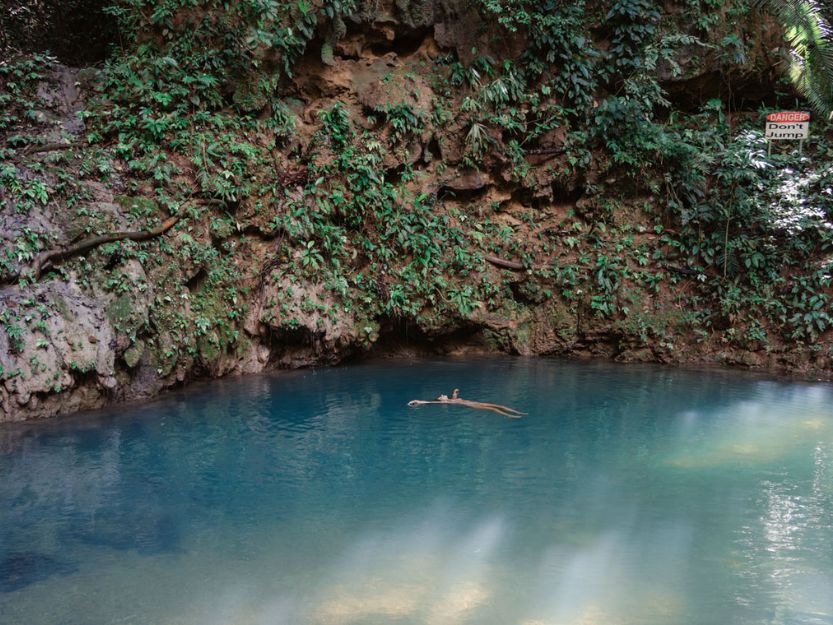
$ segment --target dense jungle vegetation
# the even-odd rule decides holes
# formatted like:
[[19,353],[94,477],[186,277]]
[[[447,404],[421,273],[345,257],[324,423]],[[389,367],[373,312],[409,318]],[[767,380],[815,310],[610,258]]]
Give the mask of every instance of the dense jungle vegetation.
[[[818,2],[682,0],[397,0],[391,7],[373,0],[121,0],[98,2],[14,3],[2,15],[4,59],[0,65],[0,199],[4,204],[0,274],[3,290],[0,375],[20,406],[98,383],[94,401],[136,394],[137,370],[151,372],[155,391],[195,375],[338,360],[396,334],[431,340],[466,335],[512,352],[597,354],[629,360],[718,361],[824,372],[830,370],[833,177],[831,8]],[[776,110],[812,110],[811,135],[802,145],[764,142],[764,114]],[[83,91],[83,105],[68,116],[84,122],[75,128],[43,85],[60,83],[66,64],[90,65],[68,79]],[[68,300],[75,298],[113,328],[109,356],[89,340]],[[83,17],[88,44],[69,33],[65,14]]]

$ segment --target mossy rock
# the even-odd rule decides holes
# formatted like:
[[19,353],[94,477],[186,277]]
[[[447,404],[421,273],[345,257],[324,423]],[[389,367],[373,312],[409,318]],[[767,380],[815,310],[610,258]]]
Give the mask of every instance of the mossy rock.
[[234,104],[243,112],[250,113],[257,112],[263,110],[269,102],[268,94],[267,90],[268,86],[268,82],[263,82],[261,74],[252,74],[243,78],[237,85],[233,95]]
[[220,352],[216,335],[210,336],[202,336],[197,339],[197,348],[201,359],[206,365],[212,362],[216,359]]
[[135,315],[135,306],[131,297],[127,294],[123,294],[111,302],[107,307],[105,312],[113,327],[119,332],[126,334],[132,334],[142,325],[142,319]]
[[411,28],[423,28],[433,26],[434,22],[433,0],[396,0],[397,16],[401,23]]
[[234,345],[235,345],[234,353],[239,357],[244,356],[252,347],[253,341],[247,337],[241,334]]
[[166,336],[151,341],[147,347],[146,352],[146,362],[157,370],[157,374],[164,377],[170,374],[177,364],[177,359],[168,357],[164,354],[169,348],[167,343],[163,342],[170,339],[166,332]]
[[123,358],[128,367],[132,369],[139,363],[145,350],[145,346],[142,340],[137,341],[129,348],[124,353]]
[[523,353],[528,350],[531,343],[531,338],[533,334],[533,330],[530,325],[530,321],[526,321],[519,324],[510,332],[512,336],[512,342],[514,347],[519,353]]
[[546,309],[550,323],[560,338],[569,341],[575,340],[577,335],[576,318],[575,314],[564,301],[557,299],[552,301]]
[[351,19],[360,23],[373,23],[379,16],[379,0],[359,0],[356,4],[355,12],[351,15]]
[[369,318],[364,318],[357,321],[353,329],[353,334],[358,337],[361,344],[368,348],[375,344],[379,339],[381,326],[377,321]]
[[83,88],[91,88],[101,80],[102,71],[93,67],[87,67],[79,70],[76,76],[76,80],[80,83]]
[[61,295],[56,294],[49,297],[53,308],[65,321],[73,321],[74,318],[66,301]]
[[512,349],[511,341],[507,337],[505,332],[496,330],[491,328],[483,328],[482,333],[483,341],[487,348],[496,351],[510,352]]
[[129,297],[126,295],[121,295],[110,303],[106,310],[107,316],[114,325],[120,325],[129,321],[132,314],[132,304]]
[[210,225],[210,233],[213,239],[220,240],[230,237],[235,231],[235,223],[230,219],[212,219]]
[[114,202],[126,213],[135,216],[144,217],[148,217],[157,213],[159,209],[157,202],[150,198],[139,196],[134,196],[118,195],[114,197]]

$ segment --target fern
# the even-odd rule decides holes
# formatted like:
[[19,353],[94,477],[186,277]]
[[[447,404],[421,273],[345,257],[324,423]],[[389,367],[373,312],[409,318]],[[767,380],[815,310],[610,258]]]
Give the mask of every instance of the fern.
[[321,49],[321,61],[326,65],[331,66],[335,64],[334,57],[333,43],[328,40],[323,42]]
[[789,75],[797,89],[803,94],[814,109],[825,118],[833,119],[833,6],[821,0],[756,0],[756,5],[768,9],[784,27],[786,40],[790,49],[789,56]]

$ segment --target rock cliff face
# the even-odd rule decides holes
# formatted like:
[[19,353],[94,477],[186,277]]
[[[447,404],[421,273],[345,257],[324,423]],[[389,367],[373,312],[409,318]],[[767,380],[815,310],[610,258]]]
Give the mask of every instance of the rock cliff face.
[[[752,336],[752,315],[714,305],[717,283],[726,278],[727,264],[703,267],[670,253],[680,221],[664,208],[674,184],[661,171],[651,184],[616,167],[604,142],[597,141],[566,112],[512,96],[512,65],[528,47],[527,35],[520,29],[495,36],[472,3],[398,2],[360,5],[347,19],[326,24],[278,87],[283,108],[264,102],[254,82],[243,77],[224,94],[234,115],[248,115],[248,126],[218,129],[201,116],[197,99],[186,124],[190,143],[184,148],[168,130],[156,148],[140,154],[124,131],[99,132],[103,122],[128,108],[98,70],[77,70],[37,59],[30,78],[1,74],[5,93],[26,102],[26,113],[6,122],[3,132],[0,231],[0,422],[46,417],[152,395],[195,378],[337,363],[372,351],[422,350],[444,352],[475,350],[668,362],[738,364],[825,376],[831,364],[820,333],[802,343],[776,331]],[[759,15],[736,34],[746,42],[744,63],[726,68],[721,50],[688,40],[655,64],[654,75],[674,106],[698,110],[708,99],[726,98],[726,85],[745,84],[746,108],[763,103],[776,79],[771,51],[781,39],[777,29]],[[155,137],[151,122],[175,124],[175,116],[138,102],[135,122]],[[481,123],[469,113],[483,104],[478,92],[487,86],[515,108],[489,108]],[[514,139],[509,122],[543,125],[548,114],[561,120],[533,133],[527,145]],[[612,45],[602,25],[588,25],[600,50]],[[662,18],[680,21],[682,8],[669,3]],[[222,162],[219,175],[208,181],[211,161]],[[597,88],[591,110],[610,94]],[[225,181],[239,190],[211,192]],[[696,306],[711,310],[706,325]],[[160,103],[168,90],[149,95]]]

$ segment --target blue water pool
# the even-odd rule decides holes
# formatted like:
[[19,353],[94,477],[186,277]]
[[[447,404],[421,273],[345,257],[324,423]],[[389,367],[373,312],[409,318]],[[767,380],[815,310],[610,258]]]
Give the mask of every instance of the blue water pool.
[[[833,386],[769,380],[743,374],[523,359],[476,360],[373,364],[222,380],[152,402],[47,423],[0,427],[0,625],[550,625],[833,624]],[[429,399],[456,386],[464,397],[506,404],[529,414],[519,421],[454,406],[407,407],[408,399]]]

